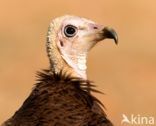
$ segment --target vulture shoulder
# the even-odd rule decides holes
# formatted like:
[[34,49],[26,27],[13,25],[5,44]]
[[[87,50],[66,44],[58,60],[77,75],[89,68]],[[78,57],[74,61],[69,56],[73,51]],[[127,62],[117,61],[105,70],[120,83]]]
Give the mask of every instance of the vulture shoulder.
[[10,119],[5,122],[2,126],[112,126],[112,123],[107,119],[106,115],[101,107],[100,103],[95,97],[91,95],[90,91],[97,91],[93,89],[94,86],[90,81],[84,80],[77,78],[72,78],[69,76],[64,74],[64,76],[61,71],[59,74],[55,74],[47,70],[44,71],[39,73],[38,74],[38,82],[35,86],[30,95],[25,101],[21,107]]

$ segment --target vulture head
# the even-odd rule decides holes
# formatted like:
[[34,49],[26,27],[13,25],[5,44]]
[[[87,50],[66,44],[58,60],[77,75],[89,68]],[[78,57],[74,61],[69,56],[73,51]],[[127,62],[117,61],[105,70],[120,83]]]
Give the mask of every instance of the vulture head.
[[83,18],[75,16],[71,16],[68,15],[60,17],[54,19],[50,24],[48,31],[47,38],[47,51],[51,66],[50,67],[52,71],[56,73],[63,72],[67,73],[74,77],[78,77],[83,79],[87,79],[86,72],[86,68],[87,68],[86,64],[87,54],[91,48],[95,46],[100,41],[108,38],[109,39],[114,39],[114,41],[117,45],[118,40],[116,32],[111,28],[100,25],[90,20]]

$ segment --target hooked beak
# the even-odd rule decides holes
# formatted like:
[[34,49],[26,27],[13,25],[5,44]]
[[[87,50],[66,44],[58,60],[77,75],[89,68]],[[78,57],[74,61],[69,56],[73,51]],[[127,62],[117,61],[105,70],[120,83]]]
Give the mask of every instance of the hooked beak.
[[106,27],[102,30],[103,32],[103,37],[106,38],[110,39],[114,39],[115,44],[118,44],[118,38],[117,34],[114,29],[107,27]]

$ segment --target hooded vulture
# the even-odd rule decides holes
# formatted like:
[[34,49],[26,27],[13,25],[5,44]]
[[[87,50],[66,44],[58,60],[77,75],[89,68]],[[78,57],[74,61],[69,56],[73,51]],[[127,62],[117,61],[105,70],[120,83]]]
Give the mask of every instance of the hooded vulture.
[[96,24],[96,23],[87,19],[75,16],[66,15],[66,16],[59,17],[52,20],[48,29],[47,37],[47,41],[46,45],[48,57],[50,62],[50,69],[37,73],[38,77],[37,82],[28,98],[24,102],[22,106],[17,110],[13,116],[2,124],[2,126],[112,126],[111,121],[107,117],[100,104],[100,101],[91,94],[92,91],[96,91],[93,84],[88,80],[87,81],[86,68],[87,68],[86,63],[87,54],[92,47],[98,42],[107,38],[113,39],[117,45],[118,40],[116,32],[111,28]]

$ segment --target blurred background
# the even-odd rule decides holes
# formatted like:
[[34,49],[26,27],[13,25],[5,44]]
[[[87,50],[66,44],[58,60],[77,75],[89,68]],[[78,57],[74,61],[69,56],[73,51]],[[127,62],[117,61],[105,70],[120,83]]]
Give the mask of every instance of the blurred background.
[[28,96],[36,79],[36,71],[43,69],[48,68],[49,64],[45,48],[47,28],[50,22],[53,18],[67,14],[70,14],[88,18],[103,25],[113,27],[117,31],[119,38],[119,43],[117,47],[111,40],[106,40],[100,43],[90,52],[88,62],[88,78],[94,81],[98,89],[105,93],[105,95],[95,94],[104,104],[107,108],[106,112],[108,116],[116,126],[121,126],[122,114],[129,116],[132,114],[144,116],[154,116],[156,120],[156,31],[156,1],[154,0],[146,1],[148,0],[108,0],[110,1],[102,0],[79,0],[75,1],[71,0],[26,0],[28,1],[20,0],[16,0],[12,1],[8,0],[0,0],[0,123],[12,116],[16,110],[20,107],[23,102]]

